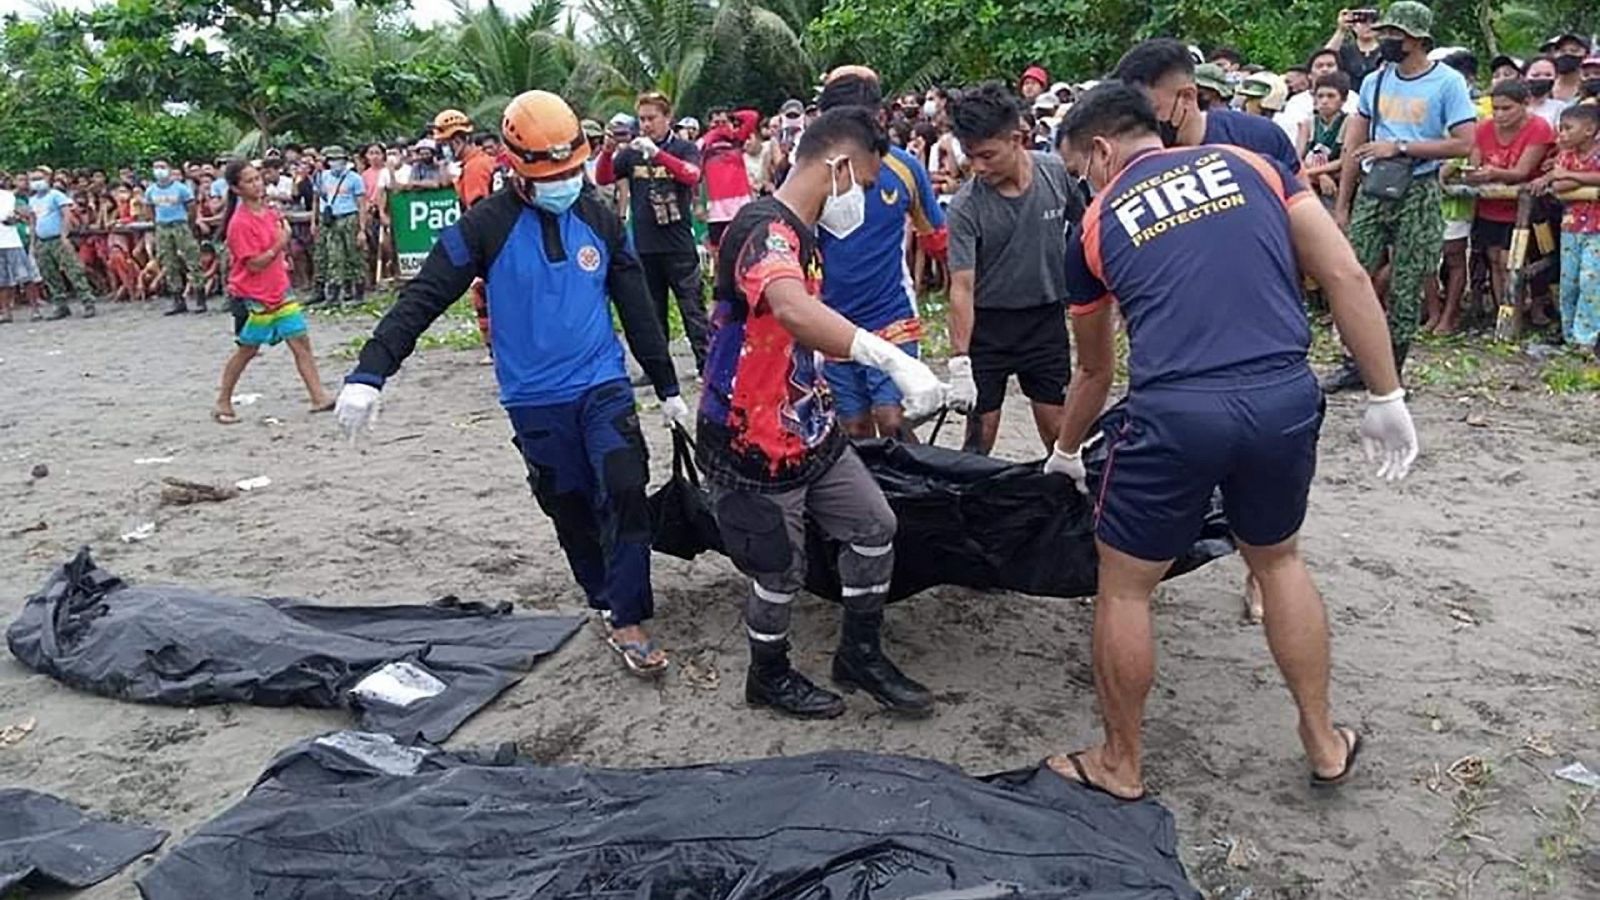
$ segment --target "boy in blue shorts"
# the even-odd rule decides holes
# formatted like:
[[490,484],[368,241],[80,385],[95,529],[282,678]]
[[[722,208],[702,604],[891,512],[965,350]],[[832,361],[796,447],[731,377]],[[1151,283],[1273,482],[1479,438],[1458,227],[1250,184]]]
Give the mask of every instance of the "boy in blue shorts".
[[1369,281],[1329,214],[1286,166],[1235,146],[1163,147],[1155,111],[1141,90],[1111,81],[1083,97],[1062,124],[1069,152],[1098,193],[1069,242],[1067,258],[1069,305],[1078,358],[1054,452],[1045,467],[1087,486],[1080,448],[1104,406],[1115,371],[1115,304],[1126,324],[1130,342],[1128,398],[1103,420],[1109,453],[1095,495],[1099,590],[1095,606],[1093,665],[1106,738],[1103,745],[1049,760],[1058,773],[1123,799],[1142,797],[1141,734],[1143,707],[1155,673],[1149,598],[1175,558],[1197,536],[1214,490],[1220,486],[1236,543],[1263,591],[1267,640],[1299,709],[1299,731],[1316,786],[1339,784],[1351,770],[1361,743],[1355,730],[1334,725],[1329,702],[1329,654],[1326,612],[1296,545],[1315,465],[1324,401],[1306,359],[1311,333],[1299,298],[1302,270],[1324,287],[1334,316],[1372,390],[1360,430],[1370,456],[1382,456],[1381,477],[1402,479],[1417,454],[1417,437],[1400,388],[1384,318]]

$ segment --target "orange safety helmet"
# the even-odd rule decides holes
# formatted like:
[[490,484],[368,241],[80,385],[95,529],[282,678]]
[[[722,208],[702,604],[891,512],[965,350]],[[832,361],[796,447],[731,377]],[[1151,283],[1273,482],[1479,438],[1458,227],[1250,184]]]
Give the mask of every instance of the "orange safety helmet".
[[506,108],[502,123],[502,137],[514,171],[523,178],[544,178],[570,172],[585,163],[590,155],[590,146],[577,118],[567,103],[558,95],[545,91],[533,90],[517,95]]
[[464,133],[470,134],[473,130],[472,122],[466,114],[456,109],[446,109],[436,116],[432,127],[434,139],[444,140],[456,135]]

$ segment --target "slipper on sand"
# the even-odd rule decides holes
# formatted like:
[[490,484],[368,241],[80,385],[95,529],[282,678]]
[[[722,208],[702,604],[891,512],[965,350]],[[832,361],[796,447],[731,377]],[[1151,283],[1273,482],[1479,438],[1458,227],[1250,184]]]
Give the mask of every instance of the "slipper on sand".
[[[1081,759],[1086,751],[1078,751],[1058,757],[1048,758],[1041,764],[1066,780],[1076,782],[1089,789],[1124,802],[1137,802],[1146,798],[1146,792],[1142,791],[1134,797],[1127,797],[1113,792],[1091,779]],[[1070,777],[1050,763],[1053,758],[1065,759],[1070,765],[1076,777]]]
[[609,637],[606,642],[619,655],[630,673],[641,678],[653,678],[662,675],[669,667],[669,660],[663,655],[659,660],[652,662],[651,658],[658,650],[653,640],[637,641],[621,641],[614,637]]
[[234,413],[226,412],[214,409],[211,413],[211,417],[216,424],[227,425],[231,425],[238,424],[240,418]]
[[1309,779],[1313,788],[1329,788],[1336,787],[1345,782],[1352,771],[1358,755],[1362,747],[1362,736],[1352,728],[1336,725],[1335,729],[1345,743],[1347,750],[1341,771],[1335,776],[1322,776],[1313,770]]

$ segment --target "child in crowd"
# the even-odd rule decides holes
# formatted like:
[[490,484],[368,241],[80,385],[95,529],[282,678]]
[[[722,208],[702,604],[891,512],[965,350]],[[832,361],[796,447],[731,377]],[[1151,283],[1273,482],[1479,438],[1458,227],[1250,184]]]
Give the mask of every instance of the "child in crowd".
[[1324,206],[1331,209],[1337,197],[1345,126],[1348,118],[1344,108],[1350,89],[1350,80],[1347,74],[1337,71],[1318,79],[1314,89],[1314,116],[1301,125],[1299,144],[1306,147],[1304,174],[1320,196]]
[[[1522,185],[1535,179],[1554,139],[1554,131],[1544,119],[1529,112],[1530,93],[1522,81],[1500,83],[1491,90],[1492,121],[1480,124],[1476,131],[1474,148],[1463,180],[1470,184]],[[1507,288],[1506,258],[1517,213],[1517,201],[1513,199],[1478,199],[1471,242],[1486,249],[1490,269],[1492,293],[1498,306]],[[1536,327],[1547,324],[1536,309],[1530,320]]]
[[290,241],[289,231],[279,212],[266,204],[265,187],[260,171],[244,161],[234,161],[224,169],[230,190],[223,226],[231,262],[226,284],[235,312],[236,348],[223,370],[219,395],[211,416],[218,424],[231,425],[239,421],[232,404],[233,393],[246,367],[262,347],[286,341],[310,396],[312,413],[331,411],[335,404],[322,385],[307,332],[307,322],[298,303],[289,298],[290,279],[285,260]]
[[[1562,222],[1559,306],[1564,340],[1570,346],[1591,348],[1600,358],[1600,200],[1577,200],[1566,203]],[[1534,189],[1540,192],[1558,193],[1584,187],[1600,187],[1600,104],[1579,104],[1564,109],[1559,120],[1558,155],[1550,172],[1535,183]]]

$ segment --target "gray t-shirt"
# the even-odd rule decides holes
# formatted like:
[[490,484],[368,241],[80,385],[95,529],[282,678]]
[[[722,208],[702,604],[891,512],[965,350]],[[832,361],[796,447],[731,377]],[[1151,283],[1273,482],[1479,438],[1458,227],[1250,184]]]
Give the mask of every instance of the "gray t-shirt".
[[975,270],[975,307],[993,309],[1024,309],[1063,302],[1067,296],[1065,264],[1068,229],[1083,216],[1082,198],[1058,156],[1031,151],[1035,173],[1027,192],[1017,197],[1005,197],[979,178],[968,181],[960,190],[949,207],[949,263],[952,271]]

